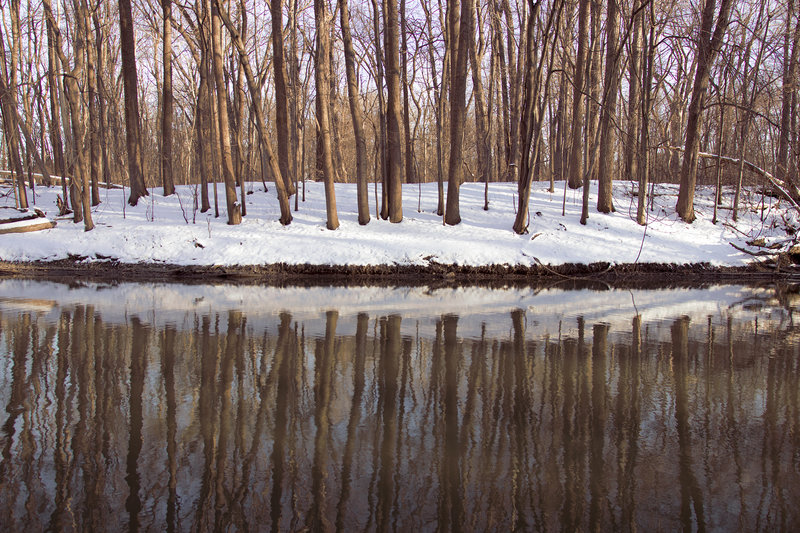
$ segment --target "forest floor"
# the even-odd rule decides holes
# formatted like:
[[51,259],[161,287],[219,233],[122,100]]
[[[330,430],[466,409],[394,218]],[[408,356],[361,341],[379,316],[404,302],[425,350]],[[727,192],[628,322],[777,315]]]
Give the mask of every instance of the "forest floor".
[[[580,225],[581,191],[566,190],[562,181],[549,193],[547,182],[536,182],[531,196],[529,233],[520,236],[512,232],[517,198],[516,184],[489,184],[489,210],[484,210],[484,184],[464,183],[460,196],[461,225],[445,227],[437,214],[437,184],[403,185],[404,222],[397,224],[375,218],[375,190],[370,186],[372,219],[367,226],[358,225],[355,184],[335,185],[340,227],[334,231],[326,230],[324,184],[310,181],[300,187],[300,202],[291,225],[281,226],[274,187],[247,183],[247,215],[239,226],[227,226],[223,186],[219,186],[219,217],[214,217],[213,196],[211,210],[203,214],[196,208],[198,191],[194,186],[179,186],[177,195],[164,198],[156,188],[134,208],[126,204],[127,190],[101,189],[101,203],[92,210],[96,229],[86,232],[68,217],[56,217],[60,187],[37,187],[28,200],[58,225],[43,231],[0,235],[0,275],[88,277],[124,280],[232,280],[256,282],[318,284],[332,281],[415,284],[425,282],[529,283],[536,280],[589,278],[618,284],[648,280],[676,283],[770,278],[800,275],[790,251],[797,239],[800,215],[784,201],[754,190],[745,190],[736,222],[731,215],[732,191],[727,189],[713,224],[713,189],[698,187],[695,204],[697,218],[691,225],[680,221],[674,211],[677,185],[656,185],[646,227],[636,224],[636,185],[619,180],[614,183],[614,213],[602,214],[593,209],[597,198],[591,195],[588,224]],[[13,191],[0,187],[0,206],[14,206]]]

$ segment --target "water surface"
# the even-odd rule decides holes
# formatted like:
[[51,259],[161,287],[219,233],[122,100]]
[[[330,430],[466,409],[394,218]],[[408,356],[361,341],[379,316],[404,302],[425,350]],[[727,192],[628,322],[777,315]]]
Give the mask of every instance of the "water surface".
[[153,530],[157,531],[436,530],[796,530],[800,525],[800,353],[794,315],[797,288],[722,286],[645,291],[603,290],[440,288],[275,288],[251,286],[148,284],[77,284],[0,280],[0,524],[11,530]]

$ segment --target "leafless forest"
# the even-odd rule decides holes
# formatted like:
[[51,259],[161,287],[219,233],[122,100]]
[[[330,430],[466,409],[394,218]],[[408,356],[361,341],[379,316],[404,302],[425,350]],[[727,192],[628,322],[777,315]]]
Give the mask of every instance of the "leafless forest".
[[[198,204],[237,225],[245,214],[245,182],[269,181],[270,200],[280,202],[282,223],[290,224],[306,179],[325,181],[328,229],[338,227],[334,182],[357,182],[359,223],[370,222],[370,201],[381,217],[398,223],[403,219],[402,186],[415,182],[439,182],[439,213],[447,225],[460,223],[458,187],[463,181],[518,182],[517,233],[527,232],[531,182],[544,179],[583,191],[583,222],[590,212],[612,212],[611,179],[638,182],[638,220],[644,225],[648,185],[656,181],[681,183],[674,207],[684,221],[694,220],[693,195],[698,183],[735,189],[733,205],[719,205],[736,213],[742,186],[766,187],[793,205],[798,204],[798,65],[800,61],[800,6],[796,0],[760,2],[725,0],[461,0],[437,1],[319,0],[197,0],[193,1],[1,0],[0,93],[2,97],[2,167],[18,206],[26,208],[31,187],[45,185],[63,187],[61,211],[92,230],[91,206],[100,202],[99,188],[108,184],[125,185],[133,206],[154,187],[169,196],[177,185],[195,185]],[[596,205],[589,205],[589,187],[597,187]]]

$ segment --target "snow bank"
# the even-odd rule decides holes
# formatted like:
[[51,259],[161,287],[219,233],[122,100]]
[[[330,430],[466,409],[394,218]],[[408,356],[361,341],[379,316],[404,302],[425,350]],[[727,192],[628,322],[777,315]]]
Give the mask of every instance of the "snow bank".
[[[125,204],[127,190],[101,190],[102,203],[92,211],[96,229],[85,233],[82,226],[60,218],[56,228],[35,233],[0,236],[0,261],[51,261],[78,255],[89,261],[116,260],[126,263],[146,262],[185,265],[263,265],[276,263],[322,265],[426,265],[431,262],[469,266],[503,265],[515,266],[556,265],[575,263],[707,263],[714,266],[742,266],[753,259],[730,245],[746,246],[746,242],[763,236],[768,242],[787,242],[786,224],[797,226],[796,216],[775,198],[750,196],[750,208],[741,209],[735,227],[729,209],[720,211],[718,224],[712,224],[712,190],[699,188],[695,208],[698,220],[691,224],[682,223],[673,211],[677,190],[675,185],[657,186],[653,211],[649,211],[646,228],[635,223],[635,185],[617,180],[614,185],[616,212],[607,215],[596,212],[593,194],[588,225],[580,225],[581,191],[565,190],[563,182],[557,183],[555,193],[547,192],[548,182],[535,183],[531,200],[529,234],[519,236],[512,231],[516,201],[516,184],[489,184],[489,210],[484,212],[484,184],[468,183],[461,187],[460,207],[462,224],[445,227],[437,213],[437,184],[404,184],[403,195],[404,222],[396,225],[374,217],[367,226],[358,226],[355,184],[336,184],[336,197],[341,226],[336,232],[325,229],[325,199],[323,183],[306,182],[305,199],[290,226],[281,226],[274,188],[265,193],[261,184],[248,184],[247,215],[240,226],[227,226],[224,205],[224,192],[220,186],[220,218],[195,210],[197,190],[194,186],[178,186],[178,194],[164,198],[156,188],[134,208]],[[53,218],[60,187],[36,188],[35,205]],[[13,197],[5,194],[0,203],[13,204]],[[374,188],[370,185],[370,202],[374,202]],[[730,193],[723,202],[730,206]]]

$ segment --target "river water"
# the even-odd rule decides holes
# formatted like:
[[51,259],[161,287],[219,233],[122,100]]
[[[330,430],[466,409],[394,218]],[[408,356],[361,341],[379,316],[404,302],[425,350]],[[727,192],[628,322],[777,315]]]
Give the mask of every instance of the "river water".
[[800,526],[800,333],[793,319],[798,287],[731,285],[650,290],[468,287],[274,287],[222,285],[63,283],[0,279],[0,522],[5,530],[291,531],[430,530],[797,530]]

